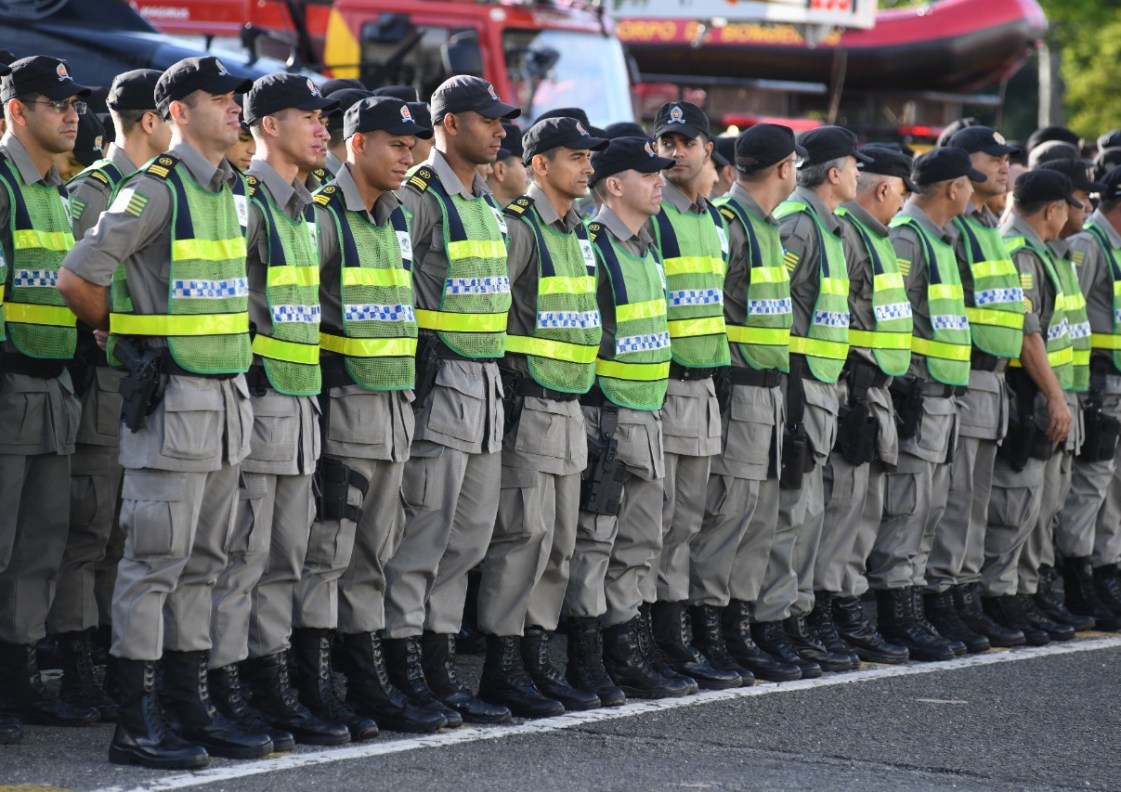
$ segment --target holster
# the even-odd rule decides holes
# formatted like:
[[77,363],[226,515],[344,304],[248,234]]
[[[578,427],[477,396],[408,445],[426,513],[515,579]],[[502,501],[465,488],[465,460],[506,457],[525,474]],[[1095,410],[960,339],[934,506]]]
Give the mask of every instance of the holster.
[[1034,404],[1038,389],[1027,373],[1018,369],[1007,372],[1006,379],[1013,394],[1016,408],[1014,415],[1010,416],[1008,430],[998,450],[998,454],[1017,472],[1023,470],[1028,460],[1032,458],[1043,460],[1049,459],[1054,452],[1055,446],[1038,426],[1034,418]]
[[1104,390],[1106,374],[1111,363],[1094,361],[1091,368],[1090,386],[1087,399],[1083,404],[1084,441],[1077,457],[1082,461],[1091,462],[1107,461],[1114,458],[1121,433],[1121,422],[1104,412],[1102,405],[1102,394]]
[[876,444],[880,427],[871,412],[867,397],[869,389],[875,385],[878,377],[882,377],[876,367],[866,361],[850,358],[845,374],[849,387],[849,401],[839,407],[837,439],[835,446],[847,463],[855,467],[869,463],[876,459]]
[[84,397],[96,379],[96,368],[99,364],[106,365],[105,356],[96,343],[91,332],[86,326],[80,325],[79,339],[74,357],[65,364],[69,371],[75,394],[80,398]]
[[780,489],[801,489],[805,473],[812,469],[813,459],[809,441],[804,425],[805,398],[803,385],[804,367],[792,357],[788,379],[786,414],[787,421],[783,429],[783,441],[779,477]]
[[732,368],[728,366],[718,368],[713,376],[713,381],[715,392],[721,414],[725,415],[729,412],[732,402],[734,386],[732,376]]
[[915,376],[910,375],[902,377],[898,377],[893,380],[889,388],[894,408],[899,439],[909,439],[917,433],[923,414],[923,398],[922,388],[924,383],[922,379]]
[[361,508],[348,504],[349,487],[353,486],[361,492],[363,502],[369,489],[369,480],[339,460],[331,458],[320,458],[313,479],[313,489],[316,505],[316,520],[337,520],[346,519],[356,523],[360,522],[363,512]]
[[619,515],[626,471],[625,465],[618,459],[618,441],[615,435],[618,425],[618,406],[605,402],[600,408],[600,431],[598,436],[588,435],[588,463],[581,477],[580,509],[594,514]]
[[440,364],[438,352],[439,339],[433,335],[422,335],[418,342],[415,366],[414,400],[412,406],[415,412],[419,412],[425,405],[434,387]]
[[500,369],[500,375],[503,389],[504,417],[504,433],[508,434],[514,431],[519,422],[524,403],[524,397],[521,391],[521,383],[522,377],[517,373],[508,369]]
[[146,349],[138,343],[127,338],[116,338],[113,355],[128,369],[128,374],[121,382],[119,391],[122,399],[121,421],[134,434],[143,426],[146,417],[151,414],[164,396],[165,380],[163,370],[164,350],[156,348]]

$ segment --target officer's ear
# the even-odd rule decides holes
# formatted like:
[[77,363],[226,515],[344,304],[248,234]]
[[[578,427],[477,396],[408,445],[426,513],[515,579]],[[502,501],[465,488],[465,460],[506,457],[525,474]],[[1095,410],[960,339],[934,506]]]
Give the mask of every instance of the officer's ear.
[[4,106],[4,113],[6,121],[9,125],[13,124],[22,126],[26,124],[27,118],[27,108],[24,102],[18,98],[14,98],[7,101]]
[[442,120],[440,125],[446,134],[453,136],[457,135],[459,131],[459,119],[456,113],[448,113]]

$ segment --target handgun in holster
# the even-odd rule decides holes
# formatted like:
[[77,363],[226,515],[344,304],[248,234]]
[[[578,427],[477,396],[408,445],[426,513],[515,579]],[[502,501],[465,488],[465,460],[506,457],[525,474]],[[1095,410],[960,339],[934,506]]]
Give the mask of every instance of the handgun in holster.
[[713,381],[715,393],[721,414],[726,416],[729,411],[733,400],[734,386],[731,366],[725,366],[717,369],[713,377]]
[[783,429],[782,449],[779,476],[780,489],[801,489],[805,472],[813,469],[813,452],[803,423],[805,408],[805,397],[802,379],[805,373],[804,362],[797,363],[792,357],[787,383],[786,406],[786,423]]
[[1006,380],[1014,395],[1015,414],[1010,416],[1007,432],[998,449],[998,455],[1002,457],[1014,471],[1022,471],[1030,458],[1046,460],[1053,454],[1055,447],[1046,434],[1036,423],[1034,415],[1034,404],[1038,388],[1028,375],[1020,370],[1014,369],[1009,371]]
[[511,434],[519,423],[524,403],[524,397],[520,389],[521,375],[511,370],[502,368],[500,374],[503,390],[504,424],[504,434]]
[[618,441],[615,436],[618,425],[618,406],[605,403],[600,409],[600,430],[598,436],[588,435],[588,464],[581,477],[580,509],[591,513],[614,516],[619,514],[626,471],[625,465],[618,457]]
[[96,378],[96,370],[99,360],[104,361],[104,355],[99,348],[89,328],[84,325],[79,325],[79,338],[74,357],[66,365],[71,377],[75,395],[82,399],[93,385]]
[[1109,363],[1099,364],[1095,361],[1092,365],[1089,390],[1086,400],[1083,404],[1084,440],[1078,455],[1079,460],[1089,462],[1107,461],[1114,458],[1121,434],[1121,422],[1104,412],[1102,398]]
[[880,426],[871,412],[867,397],[868,391],[874,380],[877,369],[863,360],[855,359],[850,361],[846,374],[849,386],[849,400],[839,407],[836,447],[846,462],[855,467],[875,461],[877,455],[876,446]]
[[898,377],[893,380],[889,389],[894,408],[898,435],[899,439],[908,439],[914,437],[917,432],[923,416],[923,398],[922,388],[924,383],[922,379],[912,375]]
[[122,423],[135,434],[143,425],[146,417],[152,413],[164,396],[163,350],[159,348],[146,349],[138,343],[128,338],[115,338],[113,354],[127,369],[128,374],[121,382],[119,391],[122,399]]
[[415,367],[414,400],[412,404],[414,411],[419,412],[425,405],[434,388],[440,364],[438,352],[439,339],[434,335],[423,335],[419,341],[415,361]]
[[316,520],[339,520],[346,519],[356,523],[361,522],[362,508],[348,504],[349,488],[354,487],[359,490],[364,501],[369,488],[369,480],[337,459],[321,458],[318,462],[313,480],[313,490],[316,506]]

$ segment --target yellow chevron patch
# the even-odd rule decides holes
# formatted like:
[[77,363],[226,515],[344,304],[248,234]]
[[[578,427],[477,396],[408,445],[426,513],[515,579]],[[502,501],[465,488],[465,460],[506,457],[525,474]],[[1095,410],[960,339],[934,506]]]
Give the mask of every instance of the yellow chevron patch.
[[1034,288],[1033,284],[1034,282],[1033,277],[1031,273],[1021,273],[1020,278],[1021,288],[1025,290],[1030,290]]
[[1072,256],[1071,257],[1072,261],[1076,267],[1080,267],[1084,261],[1085,255],[1085,251],[1077,250],[1072,252]]
[[169,173],[169,168],[153,164],[148,167],[147,172],[160,178],[166,178]]
[[791,251],[784,251],[783,262],[786,269],[792,272],[796,267],[800,259],[799,255]]
[[897,258],[897,265],[900,272],[903,276],[908,276],[911,268],[911,261],[906,259]]
[[128,214],[139,217],[149,201],[148,197],[139,193],[134,193],[129,200],[124,210]]

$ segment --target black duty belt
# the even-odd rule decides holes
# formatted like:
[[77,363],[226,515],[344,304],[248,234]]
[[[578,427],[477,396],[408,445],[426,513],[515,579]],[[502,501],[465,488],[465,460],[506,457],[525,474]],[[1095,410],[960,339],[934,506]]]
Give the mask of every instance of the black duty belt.
[[737,367],[731,367],[731,380],[734,385],[752,386],[766,388],[771,388],[780,385],[782,380],[782,372],[775,369],[763,370],[757,370],[747,367]]
[[693,381],[712,378],[717,370],[716,368],[693,368],[682,366],[675,362],[670,362],[669,378],[684,381]]
[[971,354],[971,369],[981,371],[990,372],[994,372],[1002,368],[1002,364],[1006,364],[1006,359],[986,353],[974,347]]
[[250,393],[257,396],[264,396],[269,390],[273,389],[266,372],[263,364],[252,365],[246,375],[246,380]]
[[546,388],[524,377],[518,382],[518,393],[523,396],[558,401],[574,401],[582,397],[577,393],[562,392]]
[[418,339],[418,347],[425,343],[430,339],[435,341],[435,349],[436,355],[439,359],[454,360],[458,360],[472,362],[481,362],[480,360],[461,355],[450,348],[435,334],[426,332],[420,332]]
[[611,403],[606,397],[597,385],[593,385],[591,389],[586,393],[579,396],[579,400],[582,406],[599,407]]
[[947,398],[964,394],[968,388],[964,386],[949,385],[932,381],[926,381],[923,386],[922,392],[924,396]]
[[67,360],[34,358],[18,353],[5,352],[0,354],[0,372],[24,375],[40,379],[52,379],[58,377],[66,368]]
[[335,353],[321,352],[320,359],[320,364],[322,380],[321,388],[324,393],[329,389],[357,384],[347,369],[344,356]]
[[884,373],[877,365],[858,357],[850,356],[847,360],[845,365],[844,374],[849,380],[851,384],[859,383],[860,388],[865,391],[872,388],[885,388],[891,380],[891,376]]

